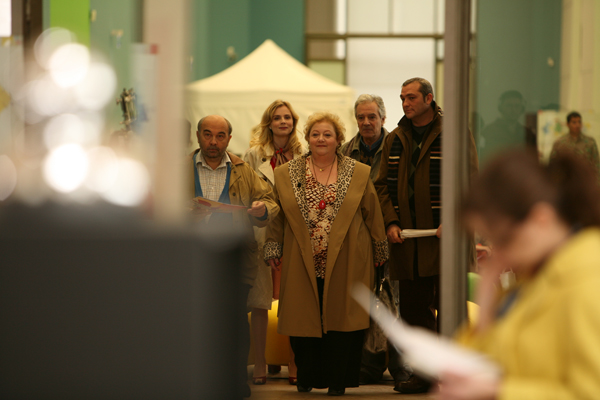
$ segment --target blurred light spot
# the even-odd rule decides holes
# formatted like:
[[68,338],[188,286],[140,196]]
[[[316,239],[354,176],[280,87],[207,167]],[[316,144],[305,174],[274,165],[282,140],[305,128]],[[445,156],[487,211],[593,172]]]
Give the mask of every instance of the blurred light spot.
[[50,58],[57,48],[63,45],[75,42],[75,36],[69,31],[62,28],[51,28],[44,31],[37,39],[34,46],[34,52],[36,59],[41,66],[48,69]]
[[47,124],[44,130],[44,140],[48,149],[52,149],[62,145],[71,143],[76,144],[85,144],[85,125],[81,118],[72,114],[62,114],[51,119]]
[[66,88],[71,87],[82,81],[87,74],[90,62],[90,55],[89,50],[85,46],[78,44],[65,44],[58,48],[51,56],[48,64],[48,68],[53,79],[60,87]]
[[62,89],[49,77],[46,77],[41,79],[30,82],[25,89],[25,94],[27,97],[27,104],[29,109],[39,116],[53,116],[67,111],[71,109],[73,105],[71,93]]
[[115,73],[111,67],[102,63],[92,63],[89,68],[86,76],[75,88],[75,94],[80,106],[87,109],[96,110],[102,109],[107,103],[113,99],[116,86],[116,77]]
[[66,193],[71,192],[79,187],[83,182],[86,176],[88,168],[88,159],[86,154],[81,146],[74,144],[66,144],[51,151],[44,162],[43,171],[46,182],[55,190]]
[[135,206],[140,204],[145,198],[148,192],[150,182],[148,173],[145,167],[141,163],[131,159],[120,159],[118,164],[119,168],[117,178],[113,185],[105,192],[102,195],[106,200],[115,204],[123,206]]
[[4,155],[0,155],[0,201],[4,201],[11,195],[15,188],[17,183],[17,171],[15,166],[12,161],[8,156]]
[[106,191],[114,185],[117,179],[119,172],[119,164],[118,159],[115,153],[111,148],[105,147],[98,147],[88,151],[89,164],[90,162],[89,169],[85,184],[90,189],[96,192],[101,193]]

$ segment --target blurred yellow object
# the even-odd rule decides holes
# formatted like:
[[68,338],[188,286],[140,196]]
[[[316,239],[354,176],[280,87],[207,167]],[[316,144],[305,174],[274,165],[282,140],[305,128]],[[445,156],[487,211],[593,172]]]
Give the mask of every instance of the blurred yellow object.
[[[268,316],[267,338],[265,354],[267,365],[287,365],[289,360],[289,340],[288,336],[280,335],[277,331],[277,325],[278,321],[277,314],[279,301],[277,300],[272,303],[271,311],[269,309]],[[254,347],[252,342],[251,345],[248,361],[248,365],[254,364]],[[250,312],[247,317],[250,324]]]
[[467,308],[468,314],[469,326],[472,327],[477,323],[479,315],[480,307],[480,306],[471,301],[467,301]]

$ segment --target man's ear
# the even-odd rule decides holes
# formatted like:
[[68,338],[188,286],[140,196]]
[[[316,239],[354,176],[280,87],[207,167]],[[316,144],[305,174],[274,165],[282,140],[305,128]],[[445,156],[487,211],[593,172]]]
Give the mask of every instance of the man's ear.
[[433,100],[433,95],[434,94],[430,93],[428,95],[427,93],[426,100],[426,104],[429,105],[430,105]]

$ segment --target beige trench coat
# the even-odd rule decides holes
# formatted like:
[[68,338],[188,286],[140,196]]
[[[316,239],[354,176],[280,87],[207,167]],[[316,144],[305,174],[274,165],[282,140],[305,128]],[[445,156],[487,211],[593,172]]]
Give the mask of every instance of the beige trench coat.
[[287,336],[320,337],[329,331],[354,331],[369,328],[369,316],[351,296],[352,287],[359,282],[371,288],[374,276],[374,262],[384,262],[388,257],[388,247],[380,205],[373,185],[369,178],[370,167],[342,155],[338,165],[337,196],[333,207],[337,213],[330,232],[323,298],[323,314],[321,319],[312,247],[307,226],[308,208],[305,189],[306,179],[306,155],[297,158],[275,170],[275,196],[282,210],[268,227],[265,248],[265,260],[282,257],[282,271],[278,332]]

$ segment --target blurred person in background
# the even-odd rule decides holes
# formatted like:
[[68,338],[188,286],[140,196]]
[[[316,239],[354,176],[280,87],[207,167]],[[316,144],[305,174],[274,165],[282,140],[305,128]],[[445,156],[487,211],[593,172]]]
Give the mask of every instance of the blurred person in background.
[[[492,159],[468,193],[463,206],[465,223],[473,230],[484,233],[494,245],[493,254],[481,271],[482,277],[478,289],[478,302],[481,306],[479,320],[476,326],[459,334],[460,342],[487,355],[502,368],[501,377],[466,376],[450,371],[441,376],[440,399],[598,399],[600,394],[600,308],[597,295],[600,282],[600,192],[593,169],[570,153],[558,151],[548,166],[540,165],[534,155],[521,151],[513,151]],[[509,267],[517,275],[517,284],[503,293],[498,291],[500,274]]]
[[[400,317],[409,324],[437,332],[439,309],[440,240],[442,230],[441,221],[441,193],[443,113],[435,101],[431,83],[422,78],[411,78],[403,83],[400,96],[405,115],[386,139],[382,153],[381,167],[375,185],[381,204],[390,247],[389,269],[391,278],[399,281],[399,299]],[[414,374],[406,381],[396,382],[394,390],[403,393],[423,393],[429,390],[430,382]],[[473,137],[469,132],[469,174],[474,177],[478,168],[477,154]],[[435,236],[407,239],[401,237],[402,229],[438,230]]]
[[498,101],[498,109],[500,116],[490,124],[485,127],[481,133],[482,139],[480,144],[481,152],[480,156],[482,161],[485,161],[495,153],[504,149],[513,148],[526,148],[531,150],[537,155],[537,138],[535,132],[529,128],[521,124],[519,120],[525,111],[525,101],[521,93],[516,90],[508,90],[501,94]]
[[570,132],[558,138],[554,143],[551,154],[551,158],[555,157],[558,151],[563,150],[571,151],[591,164],[595,169],[597,173],[600,173],[600,159],[597,144],[595,139],[582,133],[582,116],[577,112],[572,112],[567,115],[567,126]]
[[[250,146],[243,158],[249,165],[271,188],[274,184],[274,169],[283,164],[302,154],[303,150],[297,134],[298,116],[288,102],[281,100],[275,100],[266,109],[259,124],[253,128]],[[268,315],[274,296],[274,288],[270,265],[265,265],[263,257],[263,248],[265,239],[266,229],[255,227],[254,230],[259,249],[256,262],[258,271],[257,277],[248,297],[248,306],[251,310],[251,323],[253,339],[255,363],[252,382],[257,385],[265,384],[267,368],[265,354],[268,320]],[[293,352],[290,346],[290,360],[288,366],[288,379],[290,384],[296,384],[297,378]],[[279,299],[279,292],[275,294],[275,298]],[[273,274],[276,279],[281,276]],[[274,367],[280,366],[269,366],[270,370]],[[278,292],[277,282],[275,285]]]
[[293,160],[275,170],[275,195],[282,209],[275,221],[268,226],[265,247],[265,258],[273,268],[282,272],[278,332],[290,336],[298,370],[297,391],[307,392],[315,388],[328,388],[328,395],[344,395],[346,387],[357,387],[359,383],[360,362],[365,330],[369,327],[369,315],[350,296],[351,289],[358,282],[372,288],[375,267],[379,267],[388,257],[388,247],[379,202],[369,175],[370,168],[338,153],[344,138],[344,128],[338,116],[324,112],[310,115],[304,133],[309,146],[309,153]]
[[[253,226],[264,227],[278,214],[279,208],[273,197],[273,192],[269,185],[260,178],[248,164],[233,154],[226,151],[232,136],[232,127],[228,120],[218,114],[203,117],[198,123],[197,137],[200,148],[194,151],[189,158],[193,171],[190,175],[189,198],[201,197],[222,203],[243,206],[247,208],[227,213],[210,214],[203,222],[205,229],[229,229],[239,231],[249,231],[251,238],[248,242],[245,256],[246,262],[240,268],[243,292],[240,296],[246,305],[249,291],[254,283],[257,273],[258,246],[251,232]],[[239,385],[245,398],[250,396],[250,389],[247,384],[247,361],[250,344],[250,337],[246,314],[241,307],[242,313],[239,317],[246,327],[240,333],[241,348],[239,365],[235,365],[234,382]]]

